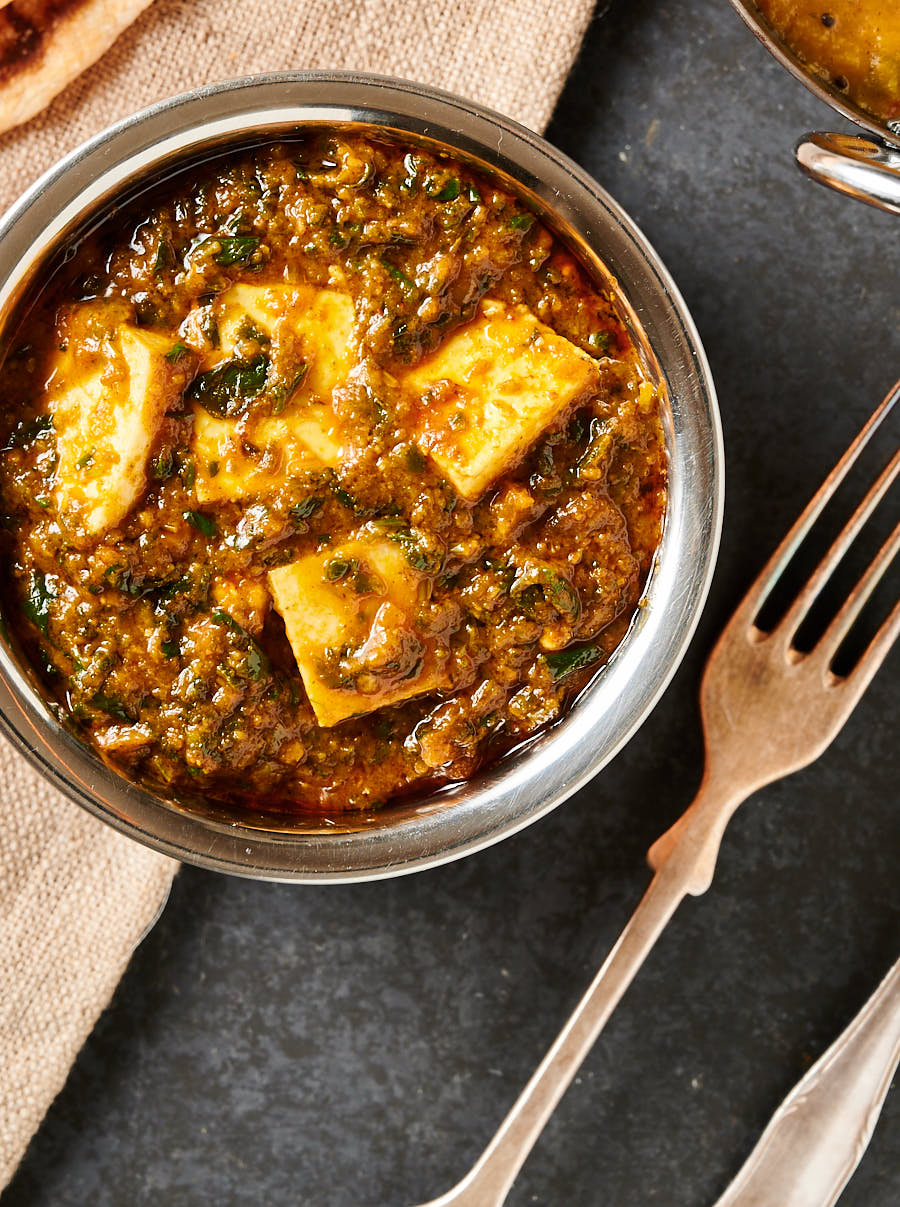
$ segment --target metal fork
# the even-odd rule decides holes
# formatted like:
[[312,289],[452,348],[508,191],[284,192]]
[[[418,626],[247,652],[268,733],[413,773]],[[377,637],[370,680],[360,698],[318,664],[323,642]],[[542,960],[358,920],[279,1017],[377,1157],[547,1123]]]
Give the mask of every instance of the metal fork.
[[794,643],[800,624],[900,471],[900,447],[879,476],[779,622],[768,632],[756,626],[760,611],[799,548],[862,451],[900,397],[899,381],[863,428],[770,559],[729,622],[708,660],[700,692],[706,752],[705,774],[696,798],[677,822],[651,848],[647,857],[655,874],[641,902],[586,993],[476,1165],[455,1188],[423,1207],[501,1207],[524,1161],[602,1029],[684,896],[702,894],[710,887],[724,830],[739,805],[754,791],[814,761],[837,735],[900,632],[900,603],[896,604],[850,672],[838,677],[830,667],[844,639],[900,547],[900,523],[894,529],[810,652],[800,653]]

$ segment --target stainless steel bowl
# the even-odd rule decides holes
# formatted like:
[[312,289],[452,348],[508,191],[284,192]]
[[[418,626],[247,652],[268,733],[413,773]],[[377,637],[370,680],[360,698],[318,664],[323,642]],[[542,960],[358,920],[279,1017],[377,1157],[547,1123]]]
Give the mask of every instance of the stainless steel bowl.
[[664,418],[670,464],[670,490],[664,534],[642,607],[620,647],[563,719],[471,781],[370,814],[289,823],[161,799],[115,773],[55,718],[27,664],[5,634],[0,638],[0,720],[7,735],[53,784],[91,812],[131,837],[181,860],[246,876],[301,881],[346,881],[406,873],[465,855],[513,833],[543,815],[585,784],[630,738],[659,697],[681,659],[705,599],[717,551],[722,511],[722,439],[712,380],[696,331],[673,281],[634,224],[589,176],[538,136],[507,119],[453,96],[395,80],[332,72],[260,77],[218,85],[159,104],[99,135],[49,171],[0,222],[0,326],[49,257],[117,199],[189,160],[214,153],[232,142],[283,136],[308,123],[346,123],[449,145],[457,156],[499,176],[544,211],[558,232],[589,267],[616,278],[648,370],[659,380],[668,399]]
[[872,206],[894,213],[900,213],[900,122],[883,122],[854,102],[836,87],[813,72],[771,25],[752,0],[731,0],[731,4],[763,45],[796,79],[839,114],[868,131],[867,136],[819,131],[810,133],[799,140],[795,148],[797,162],[803,171],[818,182]]

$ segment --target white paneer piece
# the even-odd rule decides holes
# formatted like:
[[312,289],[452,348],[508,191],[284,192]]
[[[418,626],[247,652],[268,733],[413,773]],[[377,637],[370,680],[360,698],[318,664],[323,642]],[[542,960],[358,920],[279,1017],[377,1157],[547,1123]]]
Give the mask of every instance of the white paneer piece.
[[[302,372],[301,381],[285,401],[283,414],[226,418],[212,415],[196,404],[192,445],[196,469],[196,493],[201,503],[271,494],[294,473],[340,464],[341,454],[340,436],[331,405],[332,390],[345,382],[355,363],[353,302],[349,295],[337,289],[320,289],[307,285],[260,285],[235,284],[215,301],[221,347],[203,357],[204,372],[241,355],[241,343],[255,332],[269,341],[263,346],[270,360],[269,379],[291,381]],[[190,316],[183,328],[185,338],[190,338],[193,328]]]
[[447,649],[440,639],[423,632],[417,624],[419,585],[424,576],[411,567],[400,545],[384,538],[361,535],[325,552],[306,556],[291,564],[270,571],[268,577],[275,608],[282,617],[309,699],[320,725],[330,727],[343,720],[447,686]]
[[355,314],[352,298],[345,291],[329,288],[319,288],[307,284],[263,285],[236,284],[216,299],[222,315],[219,326],[222,360],[232,356],[248,320],[277,344],[280,337],[299,337],[301,360],[308,366],[298,396],[315,397],[327,402],[334,387],[344,382],[356,360],[353,336]]
[[404,376],[405,385],[421,400],[416,433],[418,442],[462,497],[471,501],[477,500],[493,480],[519,462],[540,434],[598,389],[599,371],[593,358],[541,322],[523,305],[508,305],[496,300],[483,300],[474,319],[448,337],[438,349]]
[[198,405],[194,414],[192,446],[196,469],[195,488],[198,500],[203,503],[241,499],[274,493],[292,474],[340,464],[341,446],[332,411],[321,405],[291,411],[281,416],[262,417],[241,423],[211,415]]
[[192,357],[173,364],[165,357],[172,347],[172,339],[125,324],[107,330],[104,335],[90,334],[90,316],[72,314],[67,348],[59,354],[49,386],[49,405],[54,419],[58,456],[55,480],[55,501],[61,514],[95,536],[119,524],[140,496],[146,484],[146,461],[166,411],[180,401]]

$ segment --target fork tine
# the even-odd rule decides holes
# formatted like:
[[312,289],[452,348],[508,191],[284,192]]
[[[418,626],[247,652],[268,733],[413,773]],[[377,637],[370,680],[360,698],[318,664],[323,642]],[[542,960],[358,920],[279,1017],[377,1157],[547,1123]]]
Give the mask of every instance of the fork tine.
[[815,652],[828,664],[834,656],[871,594],[890,566],[900,547],[900,522],[881,547],[817,643]]
[[790,641],[837,566],[900,472],[900,448],[870,488],[801,590],[777,627],[785,641]]
[[746,626],[754,620],[780,577],[828,503],[874,434],[889,414],[900,396],[900,381],[898,381],[865,424],[774,552],[739,606],[731,622]]
[[842,682],[852,691],[854,701],[862,695],[900,634],[900,600],[898,600],[859,660],[857,664]]

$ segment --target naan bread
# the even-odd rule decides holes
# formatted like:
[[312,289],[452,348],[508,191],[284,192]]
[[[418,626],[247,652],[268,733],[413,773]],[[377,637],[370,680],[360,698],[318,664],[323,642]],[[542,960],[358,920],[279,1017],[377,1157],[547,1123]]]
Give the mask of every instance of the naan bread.
[[107,50],[119,35],[152,0],[9,0],[0,5],[0,134],[39,113],[64,88]]

